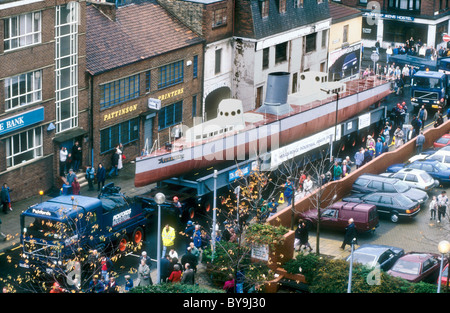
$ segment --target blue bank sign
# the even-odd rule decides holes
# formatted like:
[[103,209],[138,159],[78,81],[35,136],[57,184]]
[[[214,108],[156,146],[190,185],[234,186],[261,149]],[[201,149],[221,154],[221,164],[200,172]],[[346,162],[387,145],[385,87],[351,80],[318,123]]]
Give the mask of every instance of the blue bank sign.
[[10,117],[6,119],[0,120],[0,136],[34,124],[40,122],[44,120],[44,106],[36,109],[29,111]]

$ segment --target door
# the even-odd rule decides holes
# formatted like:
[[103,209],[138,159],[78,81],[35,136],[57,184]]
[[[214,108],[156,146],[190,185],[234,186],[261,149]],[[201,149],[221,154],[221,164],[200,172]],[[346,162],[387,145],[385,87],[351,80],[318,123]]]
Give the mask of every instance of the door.
[[153,145],[153,136],[152,138],[153,132],[153,122],[155,115],[154,113],[153,113],[146,116],[146,119],[144,123],[144,147],[147,152],[150,153]]

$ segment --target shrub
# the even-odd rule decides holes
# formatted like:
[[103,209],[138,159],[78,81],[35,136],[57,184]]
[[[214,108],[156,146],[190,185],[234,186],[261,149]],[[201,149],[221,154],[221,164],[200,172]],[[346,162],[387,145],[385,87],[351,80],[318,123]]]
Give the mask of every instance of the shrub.
[[128,293],[223,293],[223,291],[218,289],[202,287],[194,285],[189,285],[178,283],[163,283],[156,285],[144,286],[140,286],[132,288]]

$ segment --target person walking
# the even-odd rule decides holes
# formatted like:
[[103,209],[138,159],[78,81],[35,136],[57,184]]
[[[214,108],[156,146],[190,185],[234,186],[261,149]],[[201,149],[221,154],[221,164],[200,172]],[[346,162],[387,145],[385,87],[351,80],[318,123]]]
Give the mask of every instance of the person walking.
[[422,124],[421,127],[423,131],[424,127],[426,121],[428,117],[428,113],[424,105],[423,104],[420,110],[419,109],[418,116],[421,121],[422,121]]
[[287,204],[289,207],[292,203],[292,199],[294,187],[292,182],[290,178],[287,178],[287,180],[283,187],[285,188],[283,194],[284,192],[284,197]]
[[90,191],[94,190],[94,186],[95,172],[94,168],[90,165],[88,165],[86,169],[86,178],[88,181],[89,190],[88,188],[89,192]]
[[448,204],[448,198],[446,194],[446,192],[445,190],[441,192],[441,194],[437,197],[438,213],[438,223],[442,222],[441,221],[441,217],[445,217]]
[[11,211],[12,211],[11,204],[10,191],[11,191],[7,183],[4,183],[1,190],[1,200],[4,214],[8,214],[10,210]]
[[421,154],[423,149],[423,146],[425,142],[425,137],[422,130],[421,132],[420,130],[420,134],[417,136],[416,141],[416,150],[417,154]]
[[168,224],[166,224],[163,230],[161,235],[163,247],[162,255],[164,256],[169,248],[169,251],[174,245],[174,241],[176,236],[175,231],[175,229]]
[[434,195],[429,205],[430,216],[430,220],[436,220],[436,214],[438,207],[436,195],[435,197]]
[[120,155],[117,148],[115,150],[112,156],[111,157],[111,167],[112,165],[110,172],[108,173],[108,177],[112,177],[113,172],[116,175],[114,176],[118,176],[118,164],[120,156]]
[[97,180],[98,190],[96,191],[99,191],[104,187],[106,178],[106,170],[101,163],[98,164],[97,173]]
[[137,273],[138,273],[138,286],[147,286],[152,285],[151,276],[150,278],[151,271],[150,273],[150,268],[147,264],[145,259],[141,259],[140,262]]
[[312,193],[314,184],[312,180],[310,175],[309,174],[304,182],[303,188],[304,190],[304,196],[305,196]]
[[294,235],[295,235],[294,246],[294,250],[298,252],[300,249],[304,249],[309,248],[309,252],[311,252],[312,248],[309,242],[309,235],[308,231],[307,226],[304,220],[300,220],[297,228]]
[[404,141],[404,133],[400,127],[397,127],[396,131],[394,132],[395,144],[395,148],[397,149],[401,147],[403,145]]
[[67,151],[66,147],[62,146],[60,150],[60,155],[59,172],[61,177],[64,177],[65,175],[66,167],[66,163],[68,155],[68,151]]
[[361,147],[359,151],[356,152],[354,157],[355,161],[355,165],[357,169],[361,166],[363,165],[364,161],[364,148]]
[[348,221],[348,225],[345,229],[345,233],[343,243],[342,241],[341,249],[343,249],[344,250],[346,245],[352,245],[353,243],[355,244],[357,243],[356,238],[357,232],[356,234],[356,229],[353,218],[350,218]]
[[340,179],[342,175],[342,169],[338,162],[339,161],[335,161],[333,169],[333,180],[335,181]]

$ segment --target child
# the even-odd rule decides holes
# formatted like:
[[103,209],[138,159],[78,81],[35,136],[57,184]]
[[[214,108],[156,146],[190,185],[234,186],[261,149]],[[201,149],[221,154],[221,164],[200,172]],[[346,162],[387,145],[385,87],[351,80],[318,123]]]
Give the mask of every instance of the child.
[[431,215],[430,216],[430,220],[434,219],[435,221],[436,217],[436,212],[438,207],[437,203],[437,199],[436,196],[433,196],[432,200],[429,205],[429,210]]

